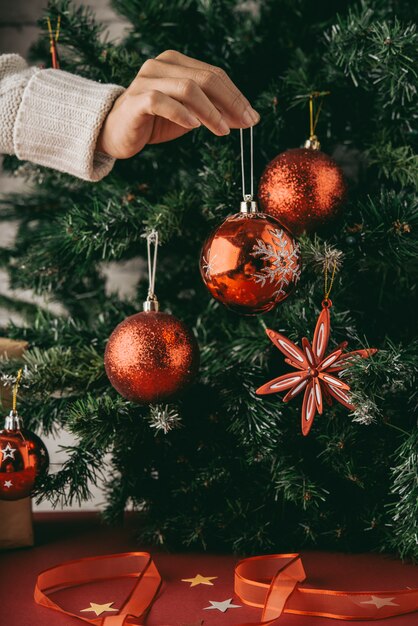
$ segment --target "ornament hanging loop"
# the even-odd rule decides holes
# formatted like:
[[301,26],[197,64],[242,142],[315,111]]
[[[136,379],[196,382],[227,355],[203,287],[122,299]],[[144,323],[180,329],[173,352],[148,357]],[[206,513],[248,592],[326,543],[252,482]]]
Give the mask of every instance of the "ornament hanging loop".
[[55,34],[53,31],[50,18],[47,16],[47,23],[49,36],[50,48],[51,60],[53,69],[60,69],[60,65],[59,60],[57,49],[57,43],[59,38],[61,21],[61,16],[58,16],[57,25],[56,24]]
[[258,212],[258,207],[256,202],[254,199],[254,161],[253,138],[253,128],[251,125],[250,130],[250,194],[246,193],[245,172],[244,146],[243,129],[240,129],[240,141],[241,163],[242,187],[243,200],[240,205],[240,211],[244,213],[254,213]]
[[331,308],[332,306],[332,300],[329,298],[327,298],[323,300],[321,304],[322,308]]
[[146,235],[147,241],[148,272],[149,286],[147,299],[144,303],[143,307],[145,312],[155,311],[159,311],[159,304],[155,292],[156,271],[157,267],[157,260],[159,240],[158,233],[156,230],[152,230],[149,234]]
[[18,414],[17,409],[17,396],[23,372],[23,369],[19,369],[13,388],[12,397],[12,408],[8,417],[5,418],[5,422],[4,427],[7,430],[20,430],[22,426],[22,421]]
[[19,369],[13,389],[12,404],[12,408],[13,414],[17,414],[17,396],[23,372],[23,368]]
[[328,281],[329,275],[328,263],[325,263],[324,272],[324,298],[322,302],[322,308],[329,308],[332,306],[332,302],[329,296],[331,292],[334,282],[336,272],[337,268],[337,264],[338,263],[334,262],[331,277]]
[[[315,133],[316,129],[323,103],[323,97],[328,95],[331,93],[329,91],[321,92],[316,92],[311,93],[309,97],[309,139],[307,139],[304,145],[305,148],[316,150],[320,150],[321,145]],[[318,98],[322,98],[316,112],[315,109],[315,103]]]

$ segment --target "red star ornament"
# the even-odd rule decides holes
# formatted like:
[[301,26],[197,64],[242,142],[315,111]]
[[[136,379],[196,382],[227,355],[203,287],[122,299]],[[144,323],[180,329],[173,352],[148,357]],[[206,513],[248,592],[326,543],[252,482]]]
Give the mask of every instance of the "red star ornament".
[[339,347],[328,355],[324,356],[328,345],[330,333],[330,308],[332,304],[331,300],[327,299],[322,302],[322,310],[318,318],[314,333],[312,346],[306,337],[302,339],[302,349],[283,335],[270,329],[265,329],[270,341],[286,356],[285,362],[297,370],[283,375],[268,382],[256,390],[257,395],[266,395],[289,390],[283,399],[284,403],[290,401],[304,390],[301,418],[302,433],[306,436],[310,432],[316,413],[323,414],[324,399],[331,406],[333,398],[351,411],[355,408],[351,403],[349,397],[350,387],[342,380],[334,375],[351,365],[353,357],[367,358],[376,353],[377,349],[364,349],[343,353],[348,343],[344,341]]

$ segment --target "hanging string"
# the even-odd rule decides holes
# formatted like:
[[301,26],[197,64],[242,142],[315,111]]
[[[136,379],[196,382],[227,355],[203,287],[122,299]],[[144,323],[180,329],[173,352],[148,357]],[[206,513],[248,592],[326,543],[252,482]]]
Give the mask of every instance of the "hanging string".
[[50,46],[50,50],[52,61],[52,67],[55,69],[59,69],[60,67],[57,50],[57,46],[56,45],[58,41],[60,33],[61,17],[62,16],[58,16],[55,33],[54,35],[51,23],[49,16],[47,17],[47,21],[49,36]]
[[[309,110],[310,132],[310,139],[314,138],[316,129],[323,103],[323,97],[330,94],[331,92],[328,91],[324,92],[311,92],[309,99]],[[315,100],[321,96],[321,100],[317,109],[315,113]]]
[[19,387],[23,372],[23,369],[19,369],[13,389],[12,404],[12,408],[13,414],[17,414],[17,396]]
[[155,291],[156,271],[157,265],[158,243],[158,232],[155,230],[153,230],[146,236],[147,240],[148,270],[149,283],[148,296],[148,300],[155,300]]
[[243,128],[240,129],[240,138],[241,160],[242,187],[243,197],[244,201],[252,200],[254,196],[254,168],[253,145],[253,128],[251,125],[250,130],[250,190],[250,194],[246,194],[245,175],[244,151]]
[[324,275],[324,300],[328,302],[333,285],[335,277],[337,267],[337,263],[335,261],[334,263],[331,278],[328,285],[328,263],[325,264]]

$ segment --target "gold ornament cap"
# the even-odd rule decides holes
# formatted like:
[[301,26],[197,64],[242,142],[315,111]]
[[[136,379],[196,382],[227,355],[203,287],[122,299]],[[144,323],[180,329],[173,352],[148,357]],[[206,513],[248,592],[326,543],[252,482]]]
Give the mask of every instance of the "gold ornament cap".
[[308,149],[316,150],[320,150],[321,145],[317,136],[315,135],[311,135],[305,142],[304,147]]

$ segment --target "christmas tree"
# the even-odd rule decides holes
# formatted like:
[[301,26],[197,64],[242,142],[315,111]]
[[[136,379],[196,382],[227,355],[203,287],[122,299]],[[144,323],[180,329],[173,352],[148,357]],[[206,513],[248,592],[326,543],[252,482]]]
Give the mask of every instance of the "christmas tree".
[[[418,372],[417,309],[418,243],[417,148],[418,62],[417,3],[374,0],[326,2],[274,0],[246,3],[236,0],[114,0],[113,6],[133,24],[123,43],[108,42],[92,13],[63,0],[53,0],[46,11],[53,25],[61,15],[60,53],[62,69],[100,81],[128,85],[146,59],[170,48],[224,68],[262,116],[255,130],[255,176],[257,181],[267,163],[282,151],[302,145],[308,133],[308,106],[310,94],[327,92],[317,127],[323,151],[333,157],[343,169],[350,191],[340,219],[320,231],[299,237],[304,268],[297,288],[287,300],[262,317],[240,317],[212,299],[202,283],[197,262],[203,242],[214,227],[240,207],[239,132],[219,139],[203,128],[167,144],[148,146],[133,159],[118,162],[110,175],[96,185],[7,157],[5,168],[24,173],[35,184],[29,194],[10,197],[2,202],[0,221],[20,220],[15,247],[0,250],[0,258],[15,288],[30,288],[62,304],[64,314],[45,313],[35,305],[0,297],[1,305],[20,311],[28,321],[23,329],[11,323],[2,334],[30,342],[20,406],[28,427],[44,433],[66,428],[77,437],[77,445],[66,450],[66,463],[40,483],[38,497],[70,503],[89,498],[89,485],[105,479],[107,504],[103,514],[110,523],[121,519],[128,504],[142,513],[138,529],[142,541],[209,549],[229,548],[240,552],[296,550],[306,545],[350,550],[383,549],[418,557],[418,444],[416,379]],[[107,291],[103,265],[147,254],[143,234],[157,229],[161,240],[157,281],[161,306],[192,327],[201,348],[200,376],[191,388],[173,403],[141,406],[119,396],[106,377],[103,360],[107,339],[119,321],[141,309],[148,287],[145,273],[139,276],[135,299]],[[300,401],[283,404],[279,395],[258,398],[254,391],[269,379],[288,371],[279,352],[268,342],[266,326],[297,341],[312,334],[324,292],[324,270],[336,267],[330,351],[347,338],[352,350],[373,346],[380,350],[370,359],[355,359],[346,376],[356,408],[351,413],[336,402],[317,418],[308,437],[300,435]],[[33,52],[33,59],[50,65],[46,19],[40,17],[44,35]],[[5,382],[17,371],[16,362],[6,361],[0,365]]]

